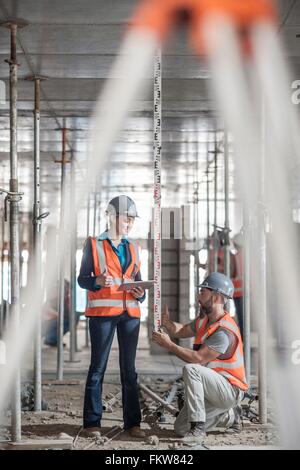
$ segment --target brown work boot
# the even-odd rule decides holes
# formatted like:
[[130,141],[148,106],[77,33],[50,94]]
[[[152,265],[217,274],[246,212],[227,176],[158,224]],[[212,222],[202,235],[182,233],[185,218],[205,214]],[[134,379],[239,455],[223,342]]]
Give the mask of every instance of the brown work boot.
[[100,439],[101,435],[100,428],[98,427],[90,427],[86,428],[83,428],[80,434],[80,437]]
[[130,436],[136,438],[145,438],[146,436],[145,432],[139,427],[141,426],[135,426],[131,428],[130,428],[127,430]]

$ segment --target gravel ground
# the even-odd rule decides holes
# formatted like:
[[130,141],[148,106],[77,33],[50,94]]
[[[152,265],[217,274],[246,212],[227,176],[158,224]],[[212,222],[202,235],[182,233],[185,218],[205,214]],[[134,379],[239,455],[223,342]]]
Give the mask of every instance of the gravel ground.
[[[43,386],[43,399],[48,403],[48,410],[38,413],[22,411],[22,435],[23,439],[57,438],[63,433],[75,438],[81,426],[82,418],[82,406],[84,390],[84,381],[73,381],[71,385],[66,383],[62,385],[49,382]],[[167,412],[165,422],[151,424],[143,422],[142,426],[148,436],[142,440],[132,438],[122,430],[122,411],[120,399],[113,406],[111,412],[104,412],[101,435],[106,437],[97,443],[90,439],[80,437],[76,438],[75,449],[83,449],[87,448],[95,450],[108,449],[118,450],[165,449],[183,449],[180,440],[174,436],[173,429],[174,418]],[[229,434],[222,429],[208,434],[205,444],[209,446],[229,446],[233,445],[252,446],[278,445],[278,438],[276,430],[273,426],[263,427],[244,419],[244,426],[242,432],[238,434]],[[120,393],[120,386],[113,384],[104,384],[103,397],[108,400]],[[162,394],[168,388],[168,384],[161,381],[149,384],[153,390]],[[9,438],[9,416],[7,416],[4,425],[0,428],[1,439]],[[143,407],[147,403],[153,410],[157,407],[147,399],[141,402]],[[117,426],[119,434],[113,438],[112,429]]]

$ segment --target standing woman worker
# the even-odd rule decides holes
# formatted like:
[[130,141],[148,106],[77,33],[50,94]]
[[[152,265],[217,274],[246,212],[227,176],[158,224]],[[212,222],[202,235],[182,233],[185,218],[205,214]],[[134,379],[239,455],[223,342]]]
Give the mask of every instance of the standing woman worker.
[[119,349],[119,359],[122,388],[122,394],[124,429],[128,431],[132,437],[145,437],[145,433],[140,429],[141,415],[138,393],[137,376],[135,368],[135,362],[140,324],[140,308],[139,303],[143,301],[145,297],[144,289],[136,288],[126,292],[117,290],[120,284],[127,281],[141,280],[139,252],[139,246],[135,241],[127,238],[137,216],[137,211],[134,201],[129,197],[122,195],[111,199],[106,212],[109,222],[109,229],[97,237],[87,239],[84,248],[80,272],[78,279],[79,286],[88,290],[88,301],[85,315],[89,318],[89,326],[91,342],[91,362],[86,382],[83,418],[84,436],[99,437],[102,417],[102,384],[114,335],[117,329]]

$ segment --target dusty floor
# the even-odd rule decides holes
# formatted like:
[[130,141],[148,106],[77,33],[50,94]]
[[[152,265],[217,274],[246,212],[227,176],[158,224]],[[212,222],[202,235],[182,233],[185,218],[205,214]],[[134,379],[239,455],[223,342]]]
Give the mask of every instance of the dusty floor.
[[[57,439],[62,432],[75,439],[81,426],[82,420],[82,409],[85,381],[90,359],[90,349],[85,344],[85,323],[80,323],[78,331],[78,338],[79,350],[76,354],[76,361],[70,363],[68,345],[69,341],[68,334],[64,338],[67,344],[64,353],[64,381],[59,383],[55,382],[57,349],[43,346],[42,354],[43,366],[43,400],[48,404],[48,410],[38,413],[26,411],[22,412],[22,438],[26,440],[41,439]],[[112,449],[116,450],[159,449],[181,448],[180,440],[175,437],[173,431],[174,416],[166,412],[165,422],[159,423],[155,420],[151,427],[146,418],[146,410],[143,414],[144,422],[141,424],[147,435],[145,440],[132,439],[126,432],[122,431],[123,424],[120,398],[112,407],[112,412],[104,412],[102,423],[102,435],[107,437],[105,444],[96,443],[91,440],[78,437],[75,443],[75,449]],[[163,396],[175,379],[181,375],[184,363],[176,357],[166,354],[150,354],[146,325],[141,325],[136,365],[140,381],[156,392]],[[240,445],[247,446],[278,445],[276,433],[272,427],[264,428],[245,419],[243,431],[239,434],[232,435],[220,430],[209,434],[206,441],[207,447]],[[120,393],[119,376],[119,354],[117,341],[115,337],[112,347],[104,381],[103,399],[108,400]],[[0,427],[0,440],[10,439],[9,427],[10,423],[10,417],[8,413]],[[33,357],[31,352],[24,360],[23,371],[23,379],[28,378],[32,372]],[[141,401],[142,408],[146,405],[152,410],[157,410],[157,405],[147,398],[146,402]],[[149,444],[148,439],[154,435],[159,437],[159,444]],[[251,378],[251,384],[255,387],[257,382],[255,374]],[[114,427],[118,427],[116,437],[112,431]],[[253,409],[257,408],[257,403],[253,402]],[[172,404],[177,407],[176,401]]]
[[[22,412],[22,435],[23,439],[58,438],[61,432],[75,438],[80,428],[82,419],[82,405],[84,386],[84,380],[73,380],[68,384],[60,385],[50,380],[43,385],[43,397],[48,405],[48,410],[39,413],[29,412]],[[75,449],[91,449],[95,450],[108,449],[118,450],[161,449],[169,449],[173,448],[182,449],[179,439],[174,436],[172,423],[174,419],[168,412],[165,416],[167,422],[154,424],[152,428],[146,423],[141,424],[147,435],[145,440],[132,439],[126,432],[122,431],[122,410],[120,400],[112,406],[112,412],[104,412],[104,418],[102,424],[102,435],[109,439],[114,436],[108,433],[116,426],[121,427],[116,431],[120,434],[104,443],[97,443],[90,439],[86,439],[79,436],[75,443]],[[245,419],[243,431],[239,434],[230,435],[222,430],[207,435],[206,446],[229,446],[233,445],[254,446],[277,445],[277,436],[273,427],[263,428]],[[104,399],[108,400],[120,393],[120,385],[111,383],[104,385]],[[147,385],[157,392],[163,394],[170,384],[162,381],[149,380]],[[9,438],[8,428],[1,427],[1,438]],[[148,440],[153,434],[159,438],[159,443],[149,444]],[[146,402],[152,409],[156,409],[156,405],[147,399]],[[9,416],[6,423],[9,424]],[[145,404],[144,399],[141,406]]]

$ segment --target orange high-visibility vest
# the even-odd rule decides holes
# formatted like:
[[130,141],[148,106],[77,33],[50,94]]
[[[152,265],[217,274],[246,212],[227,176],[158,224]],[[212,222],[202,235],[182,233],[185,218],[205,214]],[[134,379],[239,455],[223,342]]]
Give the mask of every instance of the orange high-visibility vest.
[[[218,248],[217,259],[217,271],[223,273],[224,273],[224,250],[220,247]],[[214,252],[212,247],[209,251],[210,251],[209,256],[209,268],[210,272],[213,272],[214,270],[214,258],[213,256]]]
[[[230,255],[231,259],[231,279],[233,283],[234,287],[234,292],[233,297],[235,298],[242,297],[244,293],[243,290],[243,255],[240,249],[235,254],[231,253]],[[225,263],[224,258],[225,252],[224,254],[224,249],[220,247],[218,250],[218,264],[217,266],[218,272],[224,273],[224,265]],[[211,250],[210,262],[209,267],[210,265],[210,272],[214,271],[213,270],[213,250]]]
[[241,250],[238,250],[236,254],[234,254],[234,277],[232,277],[232,281],[234,285],[234,293],[233,297],[235,298],[242,297],[244,293],[243,290],[243,255]]
[[222,375],[233,385],[244,391],[248,389],[248,385],[246,381],[244,363],[243,344],[239,329],[236,323],[230,316],[228,312],[225,312],[225,315],[218,321],[207,327],[208,317],[198,318],[196,324],[196,335],[194,345],[194,350],[198,350],[205,340],[214,333],[217,329],[221,327],[233,333],[238,340],[238,344],[234,353],[230,359],[216,359],[213,361],[206,364],[206,366]]
[[96,291],[88,291],[88,299],[85,316],[116,316],[121,314],[126,310],[130,316],[140,318],[140,312],[139,301],[132,296],[129,292],[122,291],[118,291],[118,287],[123,283],[129,282],[134,280],[137,273],[140,269],[139,246],[134,240],[129,241],[129,248],[131,255],[131,261],[124,274],[121,265],[117,256],[108,240],[99,240],[96,238],[91,238],[91,242],[94,265],[94,272],[95,276],[99,276],[106,269],[107,274],[113,278],[113,285],[108,287],[103,287]]

